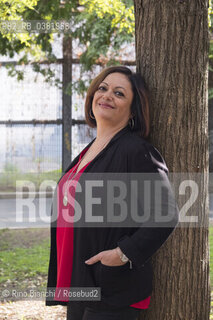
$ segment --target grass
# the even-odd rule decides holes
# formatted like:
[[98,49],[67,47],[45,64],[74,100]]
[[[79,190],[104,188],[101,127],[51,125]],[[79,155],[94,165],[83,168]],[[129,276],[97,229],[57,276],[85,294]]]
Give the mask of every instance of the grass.
[[17,281],[21,282],[27,278],[32,278],[41,275],[46,275],[47,273],[49,253],[49,241],[45,240],[42,244],[33,246],[32,248],[16,248],[12,250],[4,251],[0,252],[0,285],[10,279],[11,282]]
[[[5,229],[0,231],[0,291],[6,288],[12,293],[12,289],[20,290],[29,292],[29,290],[33,288],[39,290],[46,287],[47,275],[49,259],[50,244],[49,235],[49,230],[45,229],[33,229],[13,230]],[[7,300],[16,300],[10,296],[9,296]]]
[[16,185],[17,181],[22,180],[30,181],[34,183],[35,189],[38,190],[40,186],[43,181],[48,180],[58,181],[61,175],[61,170],[54,170],[54,171],[39,173],[27,173],[23,174],[18,172],[10,173],[5,172],[1,174],[0,178],[0,191],[9,192],[15,192],[17,188]]

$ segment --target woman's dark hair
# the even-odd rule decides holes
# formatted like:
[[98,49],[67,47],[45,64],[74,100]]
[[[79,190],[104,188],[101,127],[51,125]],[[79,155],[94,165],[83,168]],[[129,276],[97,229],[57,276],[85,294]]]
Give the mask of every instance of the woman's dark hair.
[[100,84],[109,74],[114,73],[120,73],[125,75],[128,79],[131,84],[132,90],[134,95],[131,107],[131,114],[133,115],[134,123],[133,131],[137,131],[142,137],[148,137],[149,133],[150,126],[149,121],[149,92],[143,77],[138,73],[134,73],[128,68],[124,66],[113,66],[105,69],[92,81],[88,89],[86,97],[85,106],[85,116],[87,124],[91,127],[96,127],[96,120],[91,117],[92,107],[92,103],[95,92],[97,91]]

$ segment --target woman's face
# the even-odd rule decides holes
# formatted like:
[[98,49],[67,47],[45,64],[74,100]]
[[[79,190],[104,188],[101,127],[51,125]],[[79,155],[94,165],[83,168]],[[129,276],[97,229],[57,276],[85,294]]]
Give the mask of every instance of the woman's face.
[[111,73],[101,82],[97,90],[94,95],[92,106],[93,113],[96,119],[97,123],[100,121],[105,121],[112,125],[118,126],[127,124],[130,118],[131,112],[131,106],[133,98],[133,92],[131,86],[131,84],[128,79],[124,74],[120,73]]

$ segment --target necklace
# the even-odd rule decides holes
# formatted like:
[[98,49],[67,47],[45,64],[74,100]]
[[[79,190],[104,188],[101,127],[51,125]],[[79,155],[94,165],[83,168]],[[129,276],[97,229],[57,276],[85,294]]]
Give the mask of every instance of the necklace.
[[[66,181],[66,185],[75,168],[76,167],[76,172],[70,180],[70,181],[74,179],[77,173],[77,170],[83,158],[83,156],[79,162],[78,160],[77,167],[75,166],[74,167],[70,174],[69,175]],[[67,191],[68,191],[67,189],[67,185],[66,187],[63,199],[63,205],[66,206],[67,206],[68,202]]]
[[[67,206],[68,202],[68,195],[67,197],[68,189],[67,184],[69,180],[69,178],[71,182],[76,176],[78,172],[77,171],[80,165],[86,154],[87,153],[88,156],[90,153],[91,152],[85,152],[85,153],[78,163],[77,164],[70,173],[66,181],[65,190],[63,198],[63,205],[66,206]],[[95,153],[98,154],[105,148],[105,146],[108,144],[109,140],[108,138],[107,141],[101,146],[100,151],[98,147],[98,152]],[[73,176],[73,177],[70,178],[70,177],[74,171],[75,169],[76,167],[76,171]],[[91,162],[93,160],[92,158]]]

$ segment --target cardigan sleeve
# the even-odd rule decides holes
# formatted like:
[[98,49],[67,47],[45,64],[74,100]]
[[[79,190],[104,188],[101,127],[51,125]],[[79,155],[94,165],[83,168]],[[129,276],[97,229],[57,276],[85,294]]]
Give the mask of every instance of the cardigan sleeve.
[[[133,173],[145,173],[146,177],[149,176],[152,183],[160,180],[163,186],[163,192],[160,204],[159,210],[163,211],[168,210],[167,213],[169,217],[169,223],[161,223],[160,219],[155,219],[156,215],[156,211],[158,211],[158,205],[151,200],[150,213],[150,221],[141,224],[132,235],[126,235],[120,239],[117,243],[124,254],[132,261],[133,267],[137,268],[141,268],[164,243],[173,231],[178,223],[179,217],[178,209],[174,199],[170,183],[168,177],[168,169],[163,158],[156,148],[150,144],[146,144],[141,144],[137,151],[130,151],[128,158],[128,163],[129,171]],[[143,210],[143,200],[139,199],[140,204],[139,206],[139,210]],[[143,175],[137,175],[140,177]],[[155,195],[153,198],[156,199]]]

